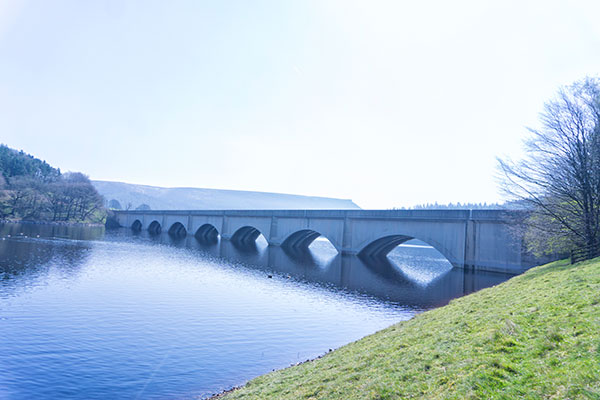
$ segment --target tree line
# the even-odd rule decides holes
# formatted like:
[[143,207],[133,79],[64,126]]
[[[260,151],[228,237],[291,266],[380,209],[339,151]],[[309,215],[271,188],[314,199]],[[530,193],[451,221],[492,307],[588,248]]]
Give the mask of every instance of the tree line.
[[600,186],[600,79],[588,77],[560,89],[556,96],[547,102],[541,115],[540,128],[530,129],[530,135],[525,142],[525,156],[522,160],[499,159],[500,179],[505,192],[529,211],[521,224],[529,249],[537,254],[550,253],[563,253],[580,248],[593,249],[591,256],[600,255]]
[[148,204],[144,203],[141,204],[134,208],[133,204],[132,202],[128,202],[122,203],[126,206],[122,206],[122,204],[119,200],[115,199],[112,199],[107,202],[107,205],[108,209],[113,210],[133,210],[131,209],[140,210],[151,210],[151,208]]
[[102,222],[106,214],[103,205],[103,198],[95,189],[86,175],[76,172],[61,173],[60,169],[54,168],[47,163],[21,151],[14,150],[5,145],[0,145],[0,219],[64,222]]
[[409,209],[441,209],[448,210],[481,209],[500,209],[505,208],[505,205],[497,203],[469,203],[471,202],[463,203],[459,202],[455,203],[441,204],[435,203],[430,203],[415,205]]

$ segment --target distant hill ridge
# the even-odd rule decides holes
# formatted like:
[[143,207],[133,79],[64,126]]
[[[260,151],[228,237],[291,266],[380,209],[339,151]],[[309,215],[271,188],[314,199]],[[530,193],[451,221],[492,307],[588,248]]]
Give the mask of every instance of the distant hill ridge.
[[204,209],[342,209],[361,209],[352,200],[276,193],[247,191],[197,188],[180,187],[174,188],[168,188],[108,181],[94,180],[92,182],[97,191],[109,202],[116,199],[123,208],[135,209],[141,205],[145,204],[156,210],[166,210],[179,209],[183,210]]

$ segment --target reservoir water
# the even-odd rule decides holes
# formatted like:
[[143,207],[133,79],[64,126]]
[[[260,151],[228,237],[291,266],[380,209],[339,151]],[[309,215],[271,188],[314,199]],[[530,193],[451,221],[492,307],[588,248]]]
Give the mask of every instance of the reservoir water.
[[258,375],[315,357],[433,307],[444,305],[451,299],[506,280],[509,276],[490,273],[475,273],[453,268],[437,251],[423,243],[413,242],[396,248],[387,259],[366,262],[358,258],[339,255],[326,240],[316,240],[309,252],[294,254],[258,241],[255,247],[238,247],[227,241],[203,245],[192,236],[177,240],[165,235],[134,234],[126,229],[105,232],[103,228],[0,224],[0,399],[169,399],[202,398],[240,384]]

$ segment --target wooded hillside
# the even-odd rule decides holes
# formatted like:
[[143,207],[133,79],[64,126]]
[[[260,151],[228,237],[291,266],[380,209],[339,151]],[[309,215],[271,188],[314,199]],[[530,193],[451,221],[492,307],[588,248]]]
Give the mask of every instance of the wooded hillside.
[[33,156],[10,148],[5,145],[0,145],[0,219],[48,221],[75,222],[101,222],[105,215],[103,204],[103,200],[91,183],[88,177],[81,173],[71,172],[63,174],[60,170]]

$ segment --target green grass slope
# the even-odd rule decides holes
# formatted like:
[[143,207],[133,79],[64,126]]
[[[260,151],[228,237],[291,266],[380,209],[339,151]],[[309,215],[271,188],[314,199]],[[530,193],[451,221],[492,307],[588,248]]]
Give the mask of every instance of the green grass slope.
[[250,381],[246,386],[227,395],[225,399],[400,399],[420,398],[429,399],[600,399],[600,258],[571,266],[563,261],[535,268],[502,284],[453,301],[447,306],[429,311],[334,351],[320,359],[269,374]]

